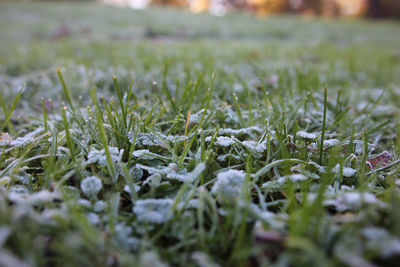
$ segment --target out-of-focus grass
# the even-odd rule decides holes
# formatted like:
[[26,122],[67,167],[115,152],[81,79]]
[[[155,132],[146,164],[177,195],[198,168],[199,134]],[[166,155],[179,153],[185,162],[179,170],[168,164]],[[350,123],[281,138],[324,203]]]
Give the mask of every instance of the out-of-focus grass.
[[[3,132],[0,138],[0,265],[138,265],[147,266],[220,264],[224,266],[275,265],[321,266],[381,264],[390,265],[399,260],[400,230],[398,180],[398,149],[400,82],[400,28],[396,22],[306,20],[296,17],[275,17],[260,19],[238,14],[230,14],[221,18],[204,14],[194,15],[183,11],[154,9],[135,11],[91,4],[41,3],[14,4],[2,2],[0,9],[0,123]],[[368,167],[368,163],[378,161],[375,156],[386,150],[378,166]]]

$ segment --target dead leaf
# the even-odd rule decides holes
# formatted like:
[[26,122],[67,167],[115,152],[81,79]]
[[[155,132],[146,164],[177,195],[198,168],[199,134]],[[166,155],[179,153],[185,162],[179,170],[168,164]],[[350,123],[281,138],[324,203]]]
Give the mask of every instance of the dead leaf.
[[377,167],[386,166],[388,162],[389,162],[393,155],[389,152],[388,151],[384,151],[373,158],[367,160],[366,164],[370,167],[371,170],[376,168]]

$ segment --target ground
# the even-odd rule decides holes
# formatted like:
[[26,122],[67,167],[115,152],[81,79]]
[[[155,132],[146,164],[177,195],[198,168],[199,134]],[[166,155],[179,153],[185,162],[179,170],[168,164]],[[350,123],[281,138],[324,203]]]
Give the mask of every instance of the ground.
[[400,68],[400,22],[386,21],[305,19],[297,17],[270,17],[262,19],[239,14],[216,17],[205,14],[194,15],[185,11],[156,9],[137,11],[91,4],[45,3],[0,3],[0,131],[0,266],[166,266],[269,266],[391,266],[400,260],[399,132]]

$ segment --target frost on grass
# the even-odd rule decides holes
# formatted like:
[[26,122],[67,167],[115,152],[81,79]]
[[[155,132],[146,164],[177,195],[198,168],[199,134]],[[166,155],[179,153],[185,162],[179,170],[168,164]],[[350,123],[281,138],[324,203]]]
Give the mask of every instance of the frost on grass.
[[242,171],[236,170],[231,170],[225,171],[217,174],[217,179],[215,183],[212,188],[211,192],[217,195],[220,199],[224,201],[228,201],[235,200],[240,194],[242,185],[245,178],[245,173]]
[[338,145],[341,142],[337,139],[327,139],[329,140],[324,140],[323,145],[325,149],[328,148]]
[[[152,147],[153,146],[164,146],[164,144],[160,137],[153,133],[139,133],[131,132],[127,134],[130,142],[131,142],[135,141],[135,145],[140,146]],[[135,140],[135,136],[136,134],[136,139]]]
[[238,160],[238,162],[241,158],[240,156],[232,154],[222,154],[224,155],[219,155],[217,158],[218,161],[221,162],[226,162],[230,160]]
[[304,131],[298,131],[297,133],[297,137],[304,138],[302,139],[312,140],[316,138],[317,138],[317,134],[313,133],[309,133]]
[[[343,167],[343,176],[349,178],[349,177],[353,177],[356,173],[356,170],[352,168],[348,167]],[[318,164],[312,161],[309,161],[310,164],[317,168],[319,173],[326,173],[327,171],[327,170],[326,166],[321,166]],[[336,164],[331,170],[333,173],[338,174],[340,173],[341,168],[340,164]]]
[[266,140],[260,143],[261,142],[256,142],[251,140],[249,141],[243,141],[242,144],[248,149],[252,152],[255,153],[259,154],[264,152],[267,148],[267,142]]
[[93,206],[93,210],[96,212],[100,212],[104,210],[105,209],[107,205],[105,201],[101,200],[102,201],[97,201]]
[[129,174],[136,180],[138,180],[142,178],[143,176],[143,171],[139,166],[137,163],[136,165],[129,170]]
[[308,179],[308,177],[302,174],[291,174],[291,175],[279,178],[278,181],[280,183],[284,183],[289,180],[291,180],[293,182],[297,182],[304,181]]
[[95,226],[100,224],[101,221],[98,215],[94,213],[91,212],[87,214],[87,219],[90,224],[95,225]]
[[218,133],[221,135],[228,135],[237,137],[240,136],[244,135],[255,136],[256,134],[260,134],[262,131],[263,130],[259,127],[257,126],[253,126],[251,127],[238,129],[226,128],[220,129]]
[[38,127],[38,128],[22,137],[19,137],[12,141],[10,143],[11,146],[22,146],[30,143],[34,141],[35,136],[36,136],[43,132],[44,128],[40,127]]
[[363,229],[362,231],[362,235],[367,241],[366,246],[372,251],[376,251],[384,258],[389,258],[396,255],[400,255],[400,239],[394,236],[385,229],[371,226]]
[[168,216],[169,211],[173,203],[172,199],[146,199],[144,200],[137,200],[133,208],[133,211],[136,216],[137,221],[144,223],[160,224],[165,222],[169,220],[171,216]]
[[353,211],[359,209],[364,205],[374,205],[380,207],[384,207],[385,203],[376,198],[375,194],[364,192],[346,192],[341,194],[337,197],[333,199],[329,199],[324,201],[324,205],[335,207],[338,212]]
[[174,163],[170,163],[167,167],[163,167],[161,170],[161,172],[165,175],[167,179],[177,180],[178,181],[183,182],[187,181],[189,176],[187,170],[185,169],[178,169],[177,165]]
[[[216,138],[215,143],[217,145],[223,147],[229,147],[235,144],[235,138],[233,137],[220,136]],[[211,142],[212,138],[211,136],[207,136],[205,139],[206,142]]]
[[[355,175],[356,174],[356,170],[352,168],[348,167],[343,167],[343,171],[342,172],[344,177],[351,177]],[[340,172],[340,168],[341,168],[339,164],[338,164],[332,169],[332,173],[333,171],[334,173],[339,174]]]
[[[282,185],[286,183],[288,181],[292,181],[293,183],[297,183],[297,184],[303,181],[305,181],[309,179],[309,177],[303,174],[299,173],[294,173],[296,174],[293,174],[281,177],[277,180],[269,181],[262,184],[262,188],[266,190],[273,191],[279,191],[282,189]],[[314,179],[318,179],[318,176],[311,175]]]
[[137,150],[132,153],[133,157],[138,158],[144,160],[151,160],[158,159],[165,160],[169,160],[169,158],[155,153],[150,152],[148,149],[144,149],[140,150]]
[[25,190],[18,190],[18,189],[10,192],[8,196],[9,200],[14,203],[21,204],[34,205],[42,203],[51,202],[56,201],[54,200],[60,199],[60,197],[59,193],[55,192],[51,192],[47,190],[41,190],[41,191],[30,194]]
[[215,142],[215,144],[223,147],[228,147],[234,144],[235,142],[232,138],[224,136],[219,136]]
[[[176,163],[171,163],[167,166],[163,166],[151,167],[138,164],[136,165],[139,166],[145,170],[151,175],[150,177],[156,175],[160,182],[162,178],[165,178],[169,180],[175,180],[181,182],[191,182],[200,174],[197,172],[201,171],[200,172],[204,170],[204,164],[200,164],[191,172],[189,172],[184,168],[179,169]],[[148,182],[149,178],[143,183],[145,184],[149,183]]]
[[355,175],[356,174],[356,170],[352,168],[348,167],[344,167],[343,170],[343,176],[346,177],[351,177]]
[[89,198],[95,198],[102,188],[102,181],[98,178],[94,176],[90,176],[81,181],[80,187],[81,187],[82,192]]
[[123,221],[115,226],[115,232],[116,238],[119,243],[124,249],[129,250],[136,250],[138,249],[140,244],[140,240],[135,237],[132,236],[132,231],[133,233],[132,227],[127,226]]
[[[90,151],[88,155],[88,159],[85,164],[89,164],[98,163],[99,165],[104,167],[107,166],[107,157],[104,149],[100,150],[99,150],[93,149],[95,150]],[[111,158],[113,162],[117,162],[119,158],[120,151],[115,147],[109,147],[109,150]]]
[[[124,187],[124,191],[128,193],[131,193],[130,187],[129,185],[125,185]],[[135,192],[139,192],[141,188],[140,186],[136,185],[134,185],[134,188]]]

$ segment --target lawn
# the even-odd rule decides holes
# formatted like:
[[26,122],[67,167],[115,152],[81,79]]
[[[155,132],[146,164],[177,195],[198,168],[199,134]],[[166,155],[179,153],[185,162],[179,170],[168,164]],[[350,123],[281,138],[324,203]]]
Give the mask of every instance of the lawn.
[[400,130],[400,23],[395,21],[331,20],[302,18],[293,16],[260,18],[234,13],[219,17],[202,14],[194,15],[186,11],[154,8],[138,11],[85,3],[43,3],[0,3],[0,167],[0,266],[363,266],[393,266],[400,261],[400,141],[398,137]]

